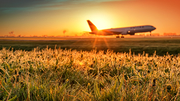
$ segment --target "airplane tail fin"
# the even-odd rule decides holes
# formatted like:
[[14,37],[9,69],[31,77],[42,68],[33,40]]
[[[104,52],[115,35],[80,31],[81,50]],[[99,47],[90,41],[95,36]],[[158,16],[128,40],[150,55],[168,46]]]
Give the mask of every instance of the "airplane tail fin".
[[97,27],[89,20],[87,20],[87,21],[92,32],[94,31],[98,31]]

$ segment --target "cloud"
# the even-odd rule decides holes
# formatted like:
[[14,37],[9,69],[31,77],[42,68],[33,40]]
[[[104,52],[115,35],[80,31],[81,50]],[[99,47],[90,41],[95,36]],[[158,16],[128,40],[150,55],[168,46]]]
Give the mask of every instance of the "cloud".
[[117,1],[115,0],[97,0],[99,1],[95,0],[0,0],[0,13],[8,13],[22,11],[35,11],[44,9],[45,10],[49,10],[58,9],[56,8],[60,9],[69,8],[67,7],[71,8],[71,6],[75,6],[81,4],[96,3],[112,1]]
[[0,8],[7,8],[11,7],[9,8],[22,7],[33,7],[31,6],[35,7],[42,6],[46,6],[61,5],[76,4],[85,3],[92,2],[96,3],[97,2],[103,2],[112,1],[116,1],[114,0],[97,0],[99,1],[93,0],[0,0]]
[[5,13],[5,14],[8,13],[15,13],[23,11],[31,11],[35,10],[38,6],[43,5],[50,3],[49,1],[45,0],[0,0],[0,14]]
[[27,7],[39,5],[46,4],[50,2],[51,1],[43,0],[0,0],[0,7],[2,8],[6,8],[11,7],[9,8],[22,7]]

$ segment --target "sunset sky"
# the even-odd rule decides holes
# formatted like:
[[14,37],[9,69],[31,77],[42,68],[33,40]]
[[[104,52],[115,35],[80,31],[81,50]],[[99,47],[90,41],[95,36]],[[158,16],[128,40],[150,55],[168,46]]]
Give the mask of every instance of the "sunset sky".
[[154,25],[157,29],[152,33],[161,33],[159,34],[168,33],[175,33],[180,34],[180,0],[0,0],[0,35],[8,35],[9,31],[14,31],[14,35],[37,35],[39,36],[44,35],[55,36],[59,35],[63,35],[63,30],[67,30],[67,35],[76,35],[74,34],[81,35],[85,31],[90,31],[89,27],[86,20],[90,20],[96,25],[98,29],[114,28],[119,27],[123,27],[141,25]]

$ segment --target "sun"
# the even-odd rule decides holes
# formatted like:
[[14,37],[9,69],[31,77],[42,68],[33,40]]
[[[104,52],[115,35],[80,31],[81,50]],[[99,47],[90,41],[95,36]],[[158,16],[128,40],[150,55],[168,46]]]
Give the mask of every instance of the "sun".
[[108,13],[104,12],[95,12],[88,14],[88,19],[86,20],[90,20],[97,28],[101,30],[101,29],[105,29],[110,28],[114,25],[113,24],[112,25],[113,21],[111,21],[111,17]]
[[91,20],[94,24],[99,30],[104,29],[106,29],[110,27],[107,25],[109,25],[107,21],[106,19],[106,21],[102,19],[98,19],[94,20]]
[[114,19],[117,17],[115,17],[110,13],[103,11],[102,11],[95,9],[97,10],[92,9],[94,10],[90,9],[92,10],[85,13],[79,17],[76,23],[78,23],[78,26],[72,27],[74,29],[78,31],[89,31],[89,32],[91,31],[87,22],[87,20],[90,20],[97,28],[99,30],[105,29],[116,28],[116,24],[118,20]]

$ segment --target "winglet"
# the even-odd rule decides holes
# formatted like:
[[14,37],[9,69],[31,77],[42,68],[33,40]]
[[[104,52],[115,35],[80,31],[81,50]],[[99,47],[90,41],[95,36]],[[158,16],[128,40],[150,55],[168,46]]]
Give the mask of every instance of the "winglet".
[[98,31],[97,27],[89,20],[87,20],[87,21],[92,32],[94,31]]

